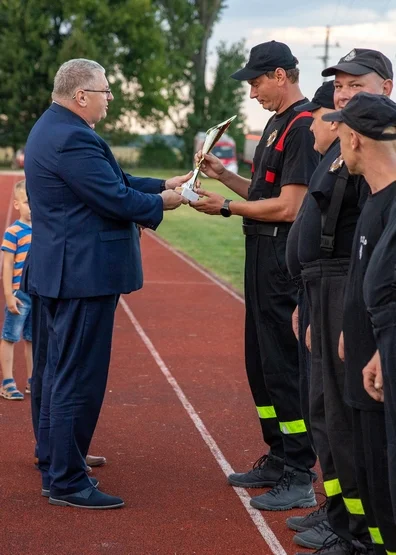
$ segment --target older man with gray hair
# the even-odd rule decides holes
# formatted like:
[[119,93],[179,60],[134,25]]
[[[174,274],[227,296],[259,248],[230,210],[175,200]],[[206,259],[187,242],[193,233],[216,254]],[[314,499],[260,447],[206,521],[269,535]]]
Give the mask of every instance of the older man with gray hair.
[[123,499],[100,492],[95,481],[87,477],[85,461],[103,401],[109,366],[114,316],[119,296],[143,287],[138,225],[156,230],[162,219],[164,210],[171,210],[181,205],[184,199],[173,189],[186,181],[190,174],[165,181],[148,178],[135,178],[122,171],[105,141],[94,130],[95,125],[106,116],[109,104],[114,98],[102,66],[93,60],[75,59],[62,64],[55,77],[52,104],[36,123],[28,137],[25,160],[28,193],[34,225],[28,281],[28,292],[37,296],[46,317],[48,338],[48,356],[43,378],[42,399],[38,432],[38,448],[39,466],[42,476],[42,493],[52,505],[104,509],[123,507]]

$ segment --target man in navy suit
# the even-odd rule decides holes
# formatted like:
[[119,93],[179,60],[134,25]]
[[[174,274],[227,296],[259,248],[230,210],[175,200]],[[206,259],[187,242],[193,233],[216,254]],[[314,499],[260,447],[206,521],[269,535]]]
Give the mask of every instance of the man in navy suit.
[[43,378],[42,399],[38,436],[38,454],[44,494],[53,505],[109,509],[123,506],[122,499],[101,492],[87,476],[85,460],[103,401],[109,365],[115,308],[120,294],[142,288],[142,273],[138,225],[155,229],[160,224],[164,210],[171,210],[182,204],[183,199],[174,189],[188,179],[189,175],[176,177],[166,181],[128,176],[120,169],[107,144],[94,130],[95,125],[106,116],[109,101],[113,99],[103,67],[93,61],[78,58],[62,64],[55,77],[52,104],[36,123],[29,136],[26,147],[25,168],[33,226],[28,285],[30,292],[38,296],[46,315],[48,326],[48,358]]

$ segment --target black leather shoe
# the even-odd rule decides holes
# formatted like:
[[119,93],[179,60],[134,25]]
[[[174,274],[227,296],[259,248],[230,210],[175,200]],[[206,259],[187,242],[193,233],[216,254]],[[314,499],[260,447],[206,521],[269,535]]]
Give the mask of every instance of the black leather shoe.
[[89,509],[103,509],[101,510],[119,508],[125,505],[121,498],[109,495],[102,492],[93,487],[89,487],[79,492],[62,496],[51,496],[49,499],[49,504],[60,506],[68,506]]
[[[41,491],[41,495],[44,497],[49,498],[50,496],[50,488],[48,487],[43,487]],[[91,481],[93,487],[96,488],[99,486],[99,480],[93,477],[88,479]]]

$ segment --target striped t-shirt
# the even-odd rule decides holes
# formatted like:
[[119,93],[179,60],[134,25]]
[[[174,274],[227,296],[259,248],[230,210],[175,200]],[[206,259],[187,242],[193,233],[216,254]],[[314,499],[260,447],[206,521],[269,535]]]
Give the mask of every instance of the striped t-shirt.
[[24,263],[31,244],[31,235],[32,229],[29,225],[16,220],[11,226],[6,229],[2,245],[0,250],[14,253],[14,262],[13,281],[12,285],[14,290],[19,290]]

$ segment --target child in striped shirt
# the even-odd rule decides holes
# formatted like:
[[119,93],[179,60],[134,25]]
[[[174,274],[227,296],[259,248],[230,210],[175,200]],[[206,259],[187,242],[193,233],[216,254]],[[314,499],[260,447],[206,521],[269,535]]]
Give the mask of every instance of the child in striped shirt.
[[3,256],[3,284],[6,307],[0,346],[0,362],[3,378],[0,387],[0,396],[9,400],[21,400],[25,397],[17,388],[13,375],[14,344],[19,341],[22,336],[25,341],[25,356],[27,371],[27,382],[25,392],[30,394],[30,386],[32,370],[32,338],[31,305],[30,296],[20,290],[20,284],[24,263],[31,244],[31,216],[26,191],[26,182],[23,180],[16,183],[14,187],[14,207],[19,213],[19,217],[11,226],[6,229],[1,249]]

